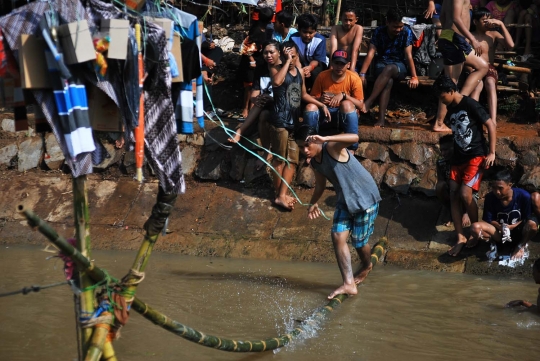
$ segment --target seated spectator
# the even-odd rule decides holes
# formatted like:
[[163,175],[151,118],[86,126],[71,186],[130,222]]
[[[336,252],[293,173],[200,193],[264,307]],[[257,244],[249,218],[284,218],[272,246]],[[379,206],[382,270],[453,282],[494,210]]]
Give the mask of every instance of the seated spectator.
[[385,117],[391,91],[394,81],[404,80],[409,70],[411,74],[411,78],[408,82],[409,88],[416,88],[419,84],[412,55],[413,34],[411,28],[402,22],[403,14],[400,10],[396,8],[388,11],[386,18],[386,25],[378,27],[374,32],[371,40],[368,52],[360,71],[360,76],[365,87],[367,83],[366,78],[366,73],[374,57],[375,57],[376,80],[372,92],[369,97],[365,102],[364,112],[368,112],[375,100],[380,94],[379,105],[379,118],[374,127],[385,127]]
[[[270,144],[273,153],[279,156],[272,158],[273,176],[273,182],[276,193],[275,204],[287,210],[293,210],[296,199],[287,194],[294,175],[299,156],[298,147],[293,138],[293,130],[298,123],[301,112],[301,102],[313,103],[327,110],[325,115],[330,116],[325,105],[312,97],[306,92],[303,73],[297,66],[298,49],[293,41],[288,41],[281,45],[282,63],[273,62],[276,65],[269,67],[274,101],[272,109],[266,109],[261,112],[259,123],[259,133],[262,144]],[[269,50],[269,45],[265,47],[265,51]]]
[[493,0],[489,2],[485,7],[491,12],[492,18],[504,22],[505,26],[514,23],[516,16],[516,3],[512,0]]
[[357,60],[359,53],[360,45],[362,41],[363,31],[363,27],[357,24],[358,18],[355,9],[350,8],[343,11],[341,17],[341,24],[332,26],[330,38],[331,44],[331,55],[337,50],[345,50],[350,56],[350,70],[356,72],[357,72]]
[[262,52],[262,44],[267,40],[266,29],[273,16],[273,10],[270,8],[260,8],[258,15],[259,20],[252,25],[248,35],[244,40],[241,49],[241,58],[238,70],[238,77],[243,82],[244,88],[244,94],[241,112],[241,122],[247,117],[250,107],[250,98],[251,88],[254,80],[255,70],[258,66],[265,66],[261,56]]
[[318,21],[314,14],[302,14],[297,18],[298,28],[298,32],[289,37],[294,42],[299,50],[299,63],[302,68],[303,73],[306,80],[306,89],[311,90],[316,78],[320,72],[327,68],[326,45],[326,38],[317,32]]
[[298,32],[294,27],[291,27],[294,19],[293,15],[289,11],[283,10],[277,13],[275,17],[273,39],[281,43],[290,40],[290,36]]
[[[539,287],[537,299],[537,304],[533,304],[530,302],[523,300],[515,300],[508,303],[506,305],[507,308],[514,307],[522,306],[529,310],[534,312],[538,314],[540,310],[538,306],[540,303],[540,289]],[[533,265],[532,275],[534,280],[536,284],[540,284],[540,259],[537,259]]]
[[[482,48],[481,57],[488,63],[489,69],[483,80],[471,94],[471,97],[477,101],[479,101],[481,90],[485,88],[487,96],[488,106],[490,117],[496,125],[497,109],[497,88],[498,74],[494,64],[494,57],[497,44],[503,44],[509,48],[513,48],[514,44],[511,36],[503,22],[496,19],[491,19],[491,14],[487,8],[480,8],[477,10],[473,11],[473,22],[476,28],[472,34],[480,43]],[[496,28],[500,29],[500,32],[496,30]]]
[[[318,104],[311,103],[306,106],[304,114],[304,123],[309,125],[318,132],[324,129],[338,129],[345,133],[358,134],[358,116],[357,109],[363,109],[363,92],[362,83],[357,74],[349,69],[351,64],[347,52],[342,50],[337,50],[332,54],[331,68],[320,73],[315,82],[311,91],[311,95],[329,108],[319,109]],[[354,150],[358,148],[358,143],[355,143],[348,148]],[[326,118],[325,113],[329,111],[331,118]]]
[[[223,51],[220,47],[216,46],[211,37],[207,38],[204,33],[202,36],[201,53],[202,62],[203,64],[201,69],[203,80],[206,84],[207,90],[203,93],[205,110],[210,112],[212,109],[212,104],[208,98],[208,94],[212,95],[212,86],[214,82],[213,78],[216,68],[219,64],[223,56]],[[202,22],[198,23],[202,25]]]
[[517,21],[517,25],[526,25],[526,27],[517,27],[516,32],[516,40],[514,50],[521,45],[523,34],[525,31],[525,48],[520,60],[522,61],[526,61],[533,56],[531,48],[532,41],[538,42],[540,39],[539,3],[538,0],[535,1],[531,0],[519,0],[520,9]]
[[531,210],[531,196],[527,191],[513,187],[510,171],[503,170],[496,173],[494,180],[491,184],[491,192],[485,196],[484,211],[482,221],[473,223],[471,227],[471,235],[467,243],[467,247],[472,247],[476,246],[479,240],[492,241],[498,243],[511,242],[513,249],[510,259],[519,259],[523,258],[525,247],[528,241],[536,235],[538,227],[538,221]]

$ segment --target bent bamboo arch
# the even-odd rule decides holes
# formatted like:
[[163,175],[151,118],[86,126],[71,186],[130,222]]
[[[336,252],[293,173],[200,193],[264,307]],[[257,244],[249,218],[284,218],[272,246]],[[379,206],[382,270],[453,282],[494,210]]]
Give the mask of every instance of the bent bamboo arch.
[[[164,329],[190,341],[209,347],[224,351],[237,352],[260,352],[278,349],[288,344],[295,338],[306,332],[310,328],[316,327],[339,305],[349,296],[340,294],[329,301],[327,305],[314,311],[310,317],[289,333],[277,337],[260,340],[234,340],[206,334],[183,324],[154,309],[145,302],[134,296],[130,307],[145,318]],[[80,272],[85,272],[96,284],[110,278],[107,272],[98,267],[61,236],[48,224],[31,211],[19,204],[18,211],[26,217],[29,226],[38,230],[45,236],[66,255],[70,257],[77,265]],[[371,260],[374,266],[381,260],[387,247],[387,237],[382,237],[373,248],[371,254]],[[147,248],[146,252],[150,252]]]

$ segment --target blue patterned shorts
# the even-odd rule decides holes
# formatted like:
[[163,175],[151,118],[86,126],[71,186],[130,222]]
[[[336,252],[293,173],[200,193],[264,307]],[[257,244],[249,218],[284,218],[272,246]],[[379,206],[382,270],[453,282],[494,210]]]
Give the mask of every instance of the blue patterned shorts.
[[332,232],[334,233],[349,231],[351,234],[352,245],[356,248],[360,248],[367,244],[370,236],[374,230],[374,223],[377,216],[378,215],[379,203],[377,203],[361,212],[354,214],[350,214],[347,209],[336,208],[333,221]]

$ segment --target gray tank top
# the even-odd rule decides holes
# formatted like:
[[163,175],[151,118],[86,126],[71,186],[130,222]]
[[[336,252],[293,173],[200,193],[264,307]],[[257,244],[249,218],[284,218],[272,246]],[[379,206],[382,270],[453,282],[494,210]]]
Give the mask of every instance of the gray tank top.
[[326,150],[327,143],[324,143],[322,149],[322,157],[320,163],[313,159],[310,161],[313,168],[326,177],[331,182],[335,189],[337,196],[337,201],[336,208],[343,208],[348,210],[352,214],[363,211],[381,201],[380,193],[374,180],[370,174],[360,163],[357,159],[348,153],[349,159],[345,162],[340,162],[334,159]]

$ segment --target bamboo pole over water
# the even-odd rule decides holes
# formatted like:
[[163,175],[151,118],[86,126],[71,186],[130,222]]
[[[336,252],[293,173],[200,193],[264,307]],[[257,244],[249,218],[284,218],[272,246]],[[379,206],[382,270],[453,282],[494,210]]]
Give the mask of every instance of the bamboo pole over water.
[[[143,301],[135,297],[132,304],[132,309],[139,313],[149,320],[165,329],[186,339],[203,345],[225,351],[242,352],[259,352],[272,350],[285,346],[295,338],[306,332],[311,328],[315,328],[340,304],[349,296],[341,294],[329,301],[327,305],[315,311],[307,320],[290,332],[284,335],[263,340],[233,340],[205,334],[171,319],[164,314],[154,309]],[[63,238],[56,233],[47,223],[39,218],[31,211],[26,209],[22,206],[18,206],[18,210],[25,215],[30,226],[36,228],[61,250],[65,254],[70,256],[74,262],[84,270],[97,282],[104,280],[107,276],[106,272],[94,265]],[[372,249],[371,260],[374,266],[380,262],[387,247],[387,239],[383,236]]]
[[[89,227],[89,216],[87,186],[86,182],[87,178],[85,174],[72,180],[74,211],[74,217],[76,233],[76,242],[77,248],[83,257],[90,259],[91,255],[91,245]],[[93,290],[87,290],[80,293],[79,308],[79,317],[83,319],[90,318],[94,311],[94,294]],[[82,336],[81,344],[82,356],[86,355],[89,343],[92,336],[92,328],[81,328],[80,333]],[[85,271],[78,269],[80,289],[85,289],[94,284]],[[77,321],[78,327],[81,327],[81,322],[79,318]]]

